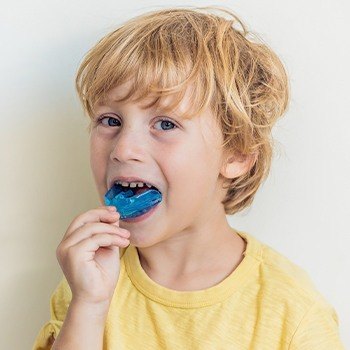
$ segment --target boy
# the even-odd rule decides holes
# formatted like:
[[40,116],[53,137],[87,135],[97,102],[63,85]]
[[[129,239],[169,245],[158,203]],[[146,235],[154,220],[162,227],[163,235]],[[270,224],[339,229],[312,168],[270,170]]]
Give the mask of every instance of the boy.
[[33,349],[171,349],[343,349],[338,332],[338,319],[335,310],[315,289],[306,273],[286,258],[248,233],[237,231],[230,227],[226,218],[250,205],[257,190],[269,173],[272,155],[271,128],[286,110],[288,103],[288,80],[281,60],[264,44],[248,39],[248,31],[240,20],[228,10],[231,20],[196,9],[174,8],[144,14],[128,21],[115,31],[107,35],[87,54],[77,74],[77,89],[85,110],[91,119],[90,130],[91,167],[102,204],[106,192],[114,186],[146,189],[147,184],[156,188],[162,194],[162,201],[145,214],[132,218],[121,218],[115,207],[102,206],[82,214],[73,220],[57,249],[57,257],[65,276],[51,297],[51,320],[40,330]]

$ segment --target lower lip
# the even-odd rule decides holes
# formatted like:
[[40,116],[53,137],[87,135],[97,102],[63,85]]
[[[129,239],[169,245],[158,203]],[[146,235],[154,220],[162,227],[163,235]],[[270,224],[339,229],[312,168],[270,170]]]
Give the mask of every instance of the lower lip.
[[139,222],[146,219],[152,215],[157,209],[159,205],[158,203],[157,205],[147,212],[146,213],[136,217],[132,218],[124,219],[120,219],[125,222],[130,222],[134,223],[135,222]]

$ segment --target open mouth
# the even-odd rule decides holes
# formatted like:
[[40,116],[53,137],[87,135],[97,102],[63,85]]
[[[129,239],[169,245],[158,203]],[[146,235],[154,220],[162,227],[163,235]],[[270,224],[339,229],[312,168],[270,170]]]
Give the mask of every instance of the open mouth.
[[157,191],[161,193],[161,191],[157,188],[154,186],[152,186],[150,187],[145,184],[141,187],[137,186],[136,187],[126,186],[122,186],[121,184],[115,183],[114,185],[119,193],[122,192],[126,192],[130,190],[132,191],[133,195],[137,195],[152,189]]
[[155,186],[146,184],[140,183],[140,186],[124,186],[121,184],[116,182],[107,192],[104,197],[105,205],[112,205],[116,207],[118,211],[121,215],[121,219],[130,218],[138,216],[144,217],[142,215],[149,211],[151,214],[151,209],[155,206],[162,201],[162,194]]

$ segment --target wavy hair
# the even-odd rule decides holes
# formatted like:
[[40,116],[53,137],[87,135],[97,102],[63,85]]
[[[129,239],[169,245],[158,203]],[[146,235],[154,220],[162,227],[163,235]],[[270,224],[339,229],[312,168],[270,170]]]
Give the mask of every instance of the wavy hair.
[[[187,87],[191,84],[194,88],[193,102],[183,117],[190,118],[209,107],[213,113],[222,132],[224,141],[222,147],[225,152],[241,156],[256,155],[255,162],[244,175],[231,179],[224,179],[223,186],[227,191],[223,203],[226,214],[232,215],[250,205],[258,188],[269,174],[274,147],[271,130],[277,119],[283,115],[287,108],[289,100],[289,83],[285,68],[279,58],[258,35],[249,31],[244,23],[230,9],[216,6],[204,7],[178,7],[151,11],[130,19],[123,23],[115,30],[104,36],[85,56],[77,72],[76,79],[76,88],[85,111],[92,119],[95,104],[105,99],[109,90],[129,80],[133,82],[130,89],[119,101],[133,100],[138,101],[149,96],[155,97],[145,108],[154,106],[159,107],[166,96],[172,96],[171,102],[161,106],[163,110],[171,112],[182,100]],[[215,14],[218,9],[221,13]]]

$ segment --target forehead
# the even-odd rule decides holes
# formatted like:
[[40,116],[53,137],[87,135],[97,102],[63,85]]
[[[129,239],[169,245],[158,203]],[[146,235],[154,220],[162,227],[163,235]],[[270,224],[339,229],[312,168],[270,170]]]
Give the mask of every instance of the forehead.
[[[170,112],[175,115],[184,119],[191,119],[190,115],[194,117],[193,112],[193,105],[191,102],[194,92],[193,86],[190,85],[185,89],[183,97],[177,102],[174,94],[171,95],[159,94],[158,95],[149,93],[149,94],[141,99],[138,98],[137,93],[138,95],[137,87],[132,87],[133,81],[130,80],[115,87],[108,91],[105,98],[100,100],[96,104],[97,107],[102,107],[106,105],[111,105],[115,104],[119,106],[122,105],[133,104],[133,105],[137,104],[142,109],[158,110]],[[132,88],[136,92],[126,100],[120,102],[119,100],[124,98]],[[156,104],[150,106],[158,96],[158,100]]]

